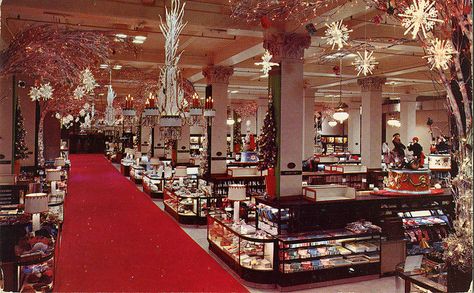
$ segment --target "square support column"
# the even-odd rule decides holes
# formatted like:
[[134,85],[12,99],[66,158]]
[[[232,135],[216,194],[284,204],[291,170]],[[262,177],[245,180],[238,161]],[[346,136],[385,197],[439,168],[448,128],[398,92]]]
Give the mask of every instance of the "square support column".
[[400,95],[400,121],[401,125],[399,130],[400,134],[401,141],[406,145],[411,142],[413,137],[416,136],[416,101],[417,95],[413,94],[406,95]]
[[190,157],[190,126],[188,125],[183,125],[181,129],[181,137],[177,142],[177,163],[183,164],[185,163],[189,163]]
[[348,151],[352,154],[361,154],[361,115],[360,102],[350,102],[348,112],[349,113],[348,124]]
[[256,126],[256,132],[257,136],[260,136],[266,114],[268,110],[268,98],[266,97],[262,97],[257,99],[257,107],[256,121],[257,119]]
[[367,166],[370,169],[376,169],[381,167],[382,137],[382,87],[386,80],[384,77],[366,77],[368,78],[359,79],[357,83],[361,86],[362,106],[361,152],[362,160],[362,164]]
[[208,151],[211,157],[209,169],[211,174],[222,174],[226,173],[227,141],[227,115],[228,95],[229,78],[233,73],[233,67],[217,66],[208,66],[201,71],[207,80],[207,84],[212,86],[212,97],[214,101],[214,108],[216,111],[216,115],[213,119],[210,138],[211,144],[210,148]]
[[304,92],[303,65],[304,49],[308,48],[311,42],[310,38],[307,34],[285,33],[275,33],[267,35],[264,41],[264,48],[269,50],[274,59],[273,61],[280,63],[280,67],[274,67],[270,74],[269,83],[273,96],[274,100],[278,150],[277,165],[275,169],[276,185],[276,193],[277,197],[282,197],[302,194],[302,166],[303,138],[303,106]]
[[305,94],[303,108],[304,108],[303,113],[304,111],[303,122],[303,144],[302,161],[314,156],[314,140],[315,136],[314,117],[315,92],[316,90],[307,86],[304,92]]

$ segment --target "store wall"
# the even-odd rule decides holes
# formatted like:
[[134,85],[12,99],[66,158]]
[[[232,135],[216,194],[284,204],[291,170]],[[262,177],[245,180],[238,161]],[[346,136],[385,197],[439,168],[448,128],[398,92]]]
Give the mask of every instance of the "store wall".
[[13,141],[13,100],[12,95],[13,87],[12,89],[13,78],[11,75],[6,77],[0,78],[0,174],[12,174],[13,154],[13,147],[12,149]]
[[[439,109],[437,110],[421,110],[417,111],[416,116],[416,123],[415,130],[416,136],[420,139],[419,143],[422,145],[423,149],[426,153],[429,152],[430,145],[431,139],[429,127],[426,123],[429,117],[434,121],[433,125],[434,135],[437,136],[442,134],[445,135],[449,135],[448,111]],[[399,132],[399,128],[393,127],[388,126],[384,120],[384,127],[386,127],[386,136],[385,138],[390,148],[393,148],[393,144],[391,143],[392,137],[394,133]],[[408,145],[409,141],[401,141],[406,145]],[[399,117],[398,112],[394,117]],[[387,117],[388,120],[388,114]]]
[[23,166],[29,166],[33,167],[35,165],[36,143],[36,135],[35,131],[36,123],[36,102],[32,102],[28,94],[30,88],[33,83],[29,79],[24,79],[25,85],[23,88],[17,87],[18,94],[18,98],[21,108],[24,120],[24,124],[26,132],[26,136],[25,140],[28,148],[31,153],[28,158],[22,161],[21,164]]

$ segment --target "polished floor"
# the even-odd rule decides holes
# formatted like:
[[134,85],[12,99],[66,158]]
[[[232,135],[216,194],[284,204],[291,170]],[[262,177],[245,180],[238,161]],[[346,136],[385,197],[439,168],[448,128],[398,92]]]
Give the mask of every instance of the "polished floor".
[[[317,288],[310,288],[301,290],[292,290],[293,292],[310,293],[394,293],[403,292],[403,288],[397,289],[395,277],[385,277],[378,279],[358,282]],[[226,269],[243,283],[250,292],[257,293],[279,292],[280,290],[274,287],[265,287],[255,288],[259,286],[252,284],[253,285],[246,284],[244,280],[241,279],[217,257],[210,252],[208,248],[207,233],[207,228],[204,226],[180,226],[199,246],[213,257]],[[153,202],[162,210],[164,210],[164,206],[162,200],[154,200]],[[143,190],[141,183],[136,185],[139,190]],[[114,164],[117,169],[120,169],[120,165]]]

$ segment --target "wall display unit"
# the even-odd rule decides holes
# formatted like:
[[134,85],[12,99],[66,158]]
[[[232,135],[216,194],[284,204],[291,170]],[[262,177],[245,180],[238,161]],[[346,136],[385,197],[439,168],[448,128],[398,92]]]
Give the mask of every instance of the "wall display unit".
[[254,226],[243,223],[236,224],[232,221],[232,217],[223,213],[218,213],[208,216],[208,235],[209,249],[219,257],[243,279],[252,282],[266,284],[273,284],[276,279],[275,267],[276,253],[275,246],[276,240],[270,235],[262,231],[258,231]]
[[320,140],[320,141],[323,147],[324,153],[327,154],[346,152],[348,147],[348,140],[347,136],[339,135],[321,135]]
[[175,218],[179,223],[184,224],[205,225],[207,220],[208,213],[216,209],[218,199],[209,193],[195,187],[187,187],[175,188],[165,187],[164,192],[164,202],[165,210]]

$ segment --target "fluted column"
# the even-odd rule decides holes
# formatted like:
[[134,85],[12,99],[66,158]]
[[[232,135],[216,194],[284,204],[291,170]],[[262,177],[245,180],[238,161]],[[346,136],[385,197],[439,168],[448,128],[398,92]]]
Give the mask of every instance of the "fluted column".
[[264,48],[269,50],[273,57],[273,62],[278,62],[280,66],[274,67],[270,73],[269,80],[269,85],[272,91],[274,100],[277,128],[277,140],[278,152],[277,165],[275,169],[276,181],[276,193],[278,197],[282,197],[294,195],[298,195],[302,193],[302,163],[303,141],[303,105],[304,90],[303,69],[303,64],[304,50],[309,47],[311,42],[310,38],[307,34],[285,33],[274,33],[272,34],[267,34],[264,41]]
[[381,162],[382,130],[382,87],[387,79],[383,77],[368,77],[357,80],[361,88],[362,106],[362,118],[361,141],[361,148],[362,164],[367,166],[369,168],[381,168]]
[[207,84],[212,86],[212,97],[214,101],[214,108],[216,111],[216,115],[213,120],[210,137],[211,141],[210,150],[208,150],[211,158],[210,163],[210,174],[221,174],[226,173],[227,136],[227,126],[226,122],[227,118],[228,92],[229,79],[233,72],[233,68],[224,66],[209,66],[204,68],[202,72],[207,81]]

